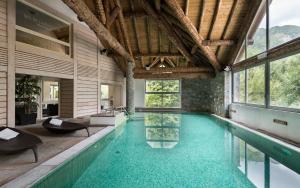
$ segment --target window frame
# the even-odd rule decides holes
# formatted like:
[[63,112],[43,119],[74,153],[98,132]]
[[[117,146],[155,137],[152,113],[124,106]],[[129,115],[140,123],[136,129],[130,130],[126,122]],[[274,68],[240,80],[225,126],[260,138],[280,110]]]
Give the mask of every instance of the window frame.
[[[144,82],[144,107],[147,108],[152,109],[150,108],[161,109],[181,109],[182,106],[181,101],[182,101],[181,97],[182,97],[181,79],[145,79]],[[162,95],[164,94],[179,94],[179,107],[146,107],[146,94],[155,94],[164,96]],[[147,85],[147,81],[174,81],[174,80],[179,82],[179,91],[175,92],[169,92],[163,91],[163,84],[162,87],[162,91],[149,91],[149,93],[146,89]],[[163,105],[163,97],[161,97],[161,102]]]
[[[231,80],[232,78],[232,92],[231,99],[232,103],[237,104],[262,108],[276,110],[291,112],[300,113],[300,108],[294,108],[275,106],[271,105],[270,92],[270,64],[274,61],[288,57],[296,54],[298,53],[294,53],[292,54],[286,54],[283,56],[279,57],[275,59],[270,59],[268,58],[260,63],[257,64],[253,66],[246,66],[246,68],[241,69],[234,71],[232,71]],[[254,58],[258,58],[260,55],[265,54],[267,55],[269,51],[277,48],[280,46],[286,45],[290,43],[291,41],[298,40],[300,39],[300,37],[298,37],[289,41],[279,45],[272,48],[270,48],[270,38],[269,34],[270,28],[270,11],[269,13],[270,0],[264,0],[261,5],[260,9],[259,10],[256,14],[255,18],[252,23],[244,39],[243,40],[245,44],[246,45],[242,45],[235,59],[234,64]],[[265,66],[265,100],[263,105],[258,104],[254,104],[248,103],[248,87],[247,89],[248,84],[247,81],[248,69],[258,66],[261,66],[263,63]],[[247,39],[249,32],[251,32],[256,23],[262,20],[258,20],[259,18],[259,13],[260,15],[262,10],[263,12],[265,6],[266,18],[266,47],[267,47],[266,51],[260,53],[256,55],[251,57],[247,57]],[[234,73],[241,72],[241,71],[245,71],[245,102],[235,102],[234,99]],[[245,59],[241,61],[238,59],[241,55],[244,52]]]
[[42,50],[49,51],[53,53],[65,56],[70,58],[73,56],[72,51],[73,53],[72,47],[73,49],[72,38],[72,23],[68,22],[63,19],[56,16],[55,15],[48,12],[24,0],[17,0],[17,2],[21,3],[46,15],[50,17],[67,25],[68,25],[69,29],[69,42],[65,42],[46,35],[42,33],[37,32],[27,28],[15,24],[15,27],[16,31],[20,31],[34,36],[37,37],[56,43],[65,47],[68,47],[68,54],[64,54],[48,49],[33,45],[17,41],[16,39],[16,42],[19,43],[30,45],[30,46],[38,48]]

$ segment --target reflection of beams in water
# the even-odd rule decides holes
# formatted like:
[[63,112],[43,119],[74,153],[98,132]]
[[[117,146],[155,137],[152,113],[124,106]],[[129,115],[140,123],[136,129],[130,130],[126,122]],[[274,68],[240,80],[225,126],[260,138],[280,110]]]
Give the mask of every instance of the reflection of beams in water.
[[166,125],[165,127],[165,125],[157,126],[149,126],[145,125],[146,128],[162,129],[167,128],[175,129],[179,129],[181,127],[177,126],[170,126]]
[[172,140],[168,140],[158,139],[160,140],[152,139],[147,139],[147,142],[177,142],[180,140],[178,139]]
[[130,120],[135,121],[144,121],[146,119],[143,117],[134,117]]

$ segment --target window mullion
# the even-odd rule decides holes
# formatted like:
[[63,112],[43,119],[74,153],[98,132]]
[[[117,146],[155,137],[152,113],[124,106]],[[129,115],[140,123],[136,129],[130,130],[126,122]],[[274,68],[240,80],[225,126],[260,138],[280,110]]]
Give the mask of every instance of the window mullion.
[[247,71],[248,72],[246,68],[245,70],[245,103],[248,103],[248,80],[247,82],[248,78],[248,77],[247,73],[248,75]]

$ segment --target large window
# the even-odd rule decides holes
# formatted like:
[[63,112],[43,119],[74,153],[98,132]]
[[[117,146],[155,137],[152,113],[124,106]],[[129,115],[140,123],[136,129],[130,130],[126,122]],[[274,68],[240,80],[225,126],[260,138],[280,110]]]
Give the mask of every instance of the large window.
[[180,89],[180,81],[178,80],[146,80],[145,95],[145,107],[156,108],[178,108],[181,106]]
[[234,73],[234,102],[237,102],[244,103],[246,98],[245,97],[245,72],[244,70],[236,73]]
[[261,65],[248,69],[247,72],[247,103],[264,105],[265,91],[265,79],[264,75],[265,73],[264,71],[265,65]]
[[247,36],[247,42],[246,57],[248,58],[263,52],[267,50],[267,39],[266,32],[267,34],[266,25],[266,11],[264,6],[264,10],[260,11],[261,12],[257,15],[257,19],[260,20],[261,20],[259,24],[257,23],[254,24],[250,30]]
[[283,0],[269,0],[270,4],[269,8],[270,26],[269,30],[270,44],[270,48],[272,48],[296,38],[300,37],[300,13],[299,9],[300,5],[300,1],[298,0],[287,0],[289,1]]
[[16,4],[16,41],[42,48],[66,55],[70,55],[71,46],[70,45],[70,24],[58,18],[30,5],[23,0],[19,0]]
[[271,107],[272,106],[286,107],[293,108],[300,108],[300,54],[292,56],[286,58],[275,61],[270,63],[270,100]]
[[[276,52],[275,47],[286,44],[292,40],[300,38],[300,13],[298,9],[300,6],[300,0],[292,0],[288,2],[281,0],[267,0],[260,8],[247,34],[247,37],[244,39],[246,44],[242,46],[235,63],[243,61],[246,53],[246,62],[251,57],[259,54],[264,51],[267,58],[262,65],[257,65],[251,68],[245,66],[244,70],[238,70],[241,72],[235,72],[233,76],[234,91],[233,98],[234,102],[263,105],[267,108],[285,108],[285,110],[296,111],[298,112],[300,108],[300,54],[282,57],[282,56],[277,57],[273,52]],[[256,57],[257,61],[256,63],[262,63],[259,58],[263,58],[266,56],[262,55]],[[246,72],[245,87],[243,84],[243,80],[245,79],[244,72]],[[273,58],[277,60],[268,59],[268,56]],[[266,6],[268,2],[269,6]]]

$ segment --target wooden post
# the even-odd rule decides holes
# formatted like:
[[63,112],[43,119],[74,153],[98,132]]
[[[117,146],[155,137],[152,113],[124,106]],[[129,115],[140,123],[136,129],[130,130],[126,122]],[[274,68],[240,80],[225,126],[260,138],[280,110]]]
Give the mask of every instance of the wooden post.
[[15,51],[16,31],[15,27],[16,21],[16,0],[8,0],[7,3],[7,26],[8,44],[7,48],[8,52],[8,57],[7,78],[7,126],[10,127],[15,127]]

